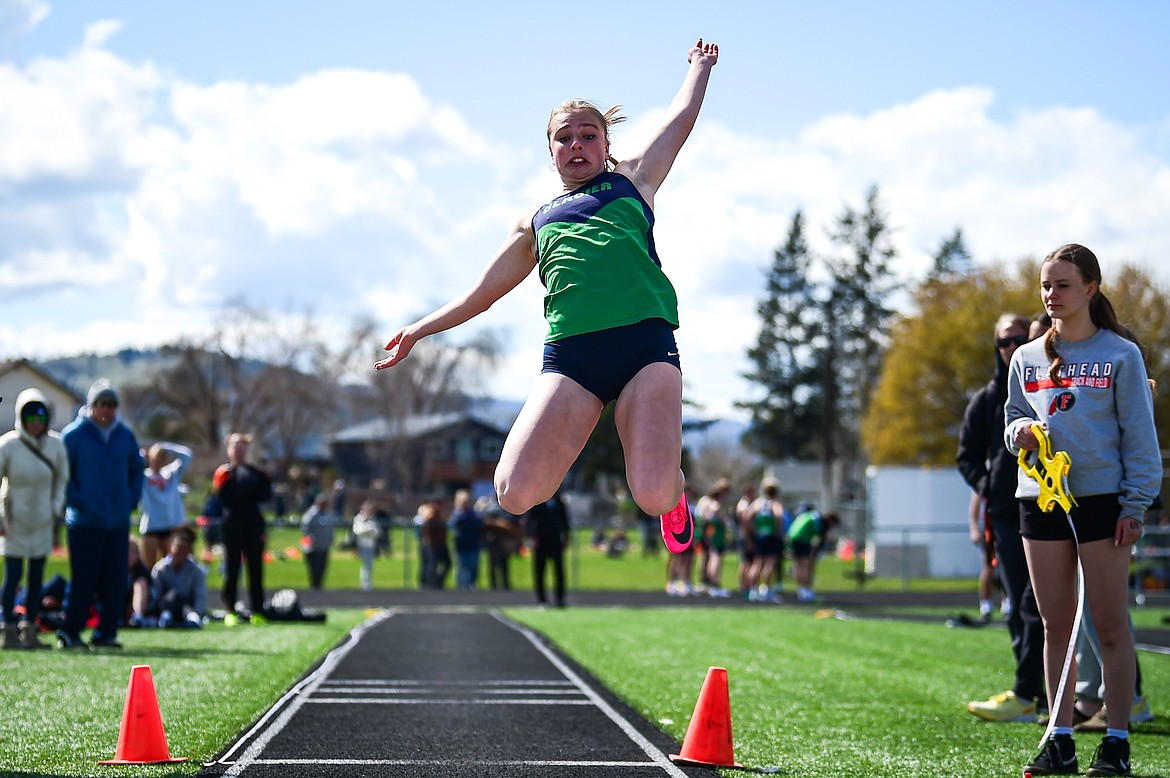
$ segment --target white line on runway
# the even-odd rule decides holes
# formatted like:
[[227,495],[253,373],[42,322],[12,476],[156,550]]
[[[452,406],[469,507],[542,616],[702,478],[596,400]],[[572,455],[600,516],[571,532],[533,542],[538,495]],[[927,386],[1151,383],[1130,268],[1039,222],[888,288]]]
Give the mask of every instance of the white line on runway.
[[350,698],[313,698],[306,700],[306,704],[338,704],[353,705],[370,704],[379,705],[448,704],[465,705],[469,704],[486,705],[532,705],[555,706],[575,705],[590,706],[595,705],[592,701],[585,699],[575,700],[526,698],[522,699],[474,698],[423,698],[419,699],[381,698],[354,699]]
[[[317,689],[317,694],[360,695],[370,695],[370,699],[374,699],[379,695],[411,695],[416,696],[439,693],[451,694],[452,688],[433,689],[426,687],[416,687],[400,689],[375,689],[365,688],[359,689],[326,687],[322,686]],[[552,689],[535,687],[531,688],[516,687],[507,689],[467,689],[469,693],[474,692],[479,694],[492,695],[542,694],[547,695],[580,695],[579,691],[575,689]]]
[[[250,764],[254,763],[267,744],[283,729],[307,699],[306,694],[311,694],[325,679],[339,661],[355,647],[362,636],[370,629],[395,614],[396,610],[387,610],[377,614],[351,631],[347,642],[329,652],[319,666],[277,701],[244,736],[237,741],[218,761],[224,764],[229,764],[232,756],[240,745],[247,742],[254,734],[267,727],[246,749],[223,775],[232,777],[240,775]],[[277,711],[281,712],[268,728],[268,723]]]
[[518,631],[551,663],[572,682],[612,721],[634,742],[639,745],[655,764],[673,778],[686,778],[686,774],[680,769],[660,750],[643,735],[628,721],[554,653],[530,630],[501,616],[498,612],[493,611],[492,615],[506,625]]
[[487,766],[582,767],[632,767],[659,768],[656,763],[648,761],[602,761],[536,760],[488,760],[484,759],[464,760],[355,759],[265,759],[256,759],[252,764],[263,765],[329,765],[352,766],[456,766],[473,764]]
[[495,687],[518,686],[546,686],[573,687],[572,683],[566,680],[481,680],[477,681],[445,680],[408,680],[386,679],[330,679],[327,684],[333,686],[379,686],[400,687],[423,686],[476,686]]
[[[350,682],[326,681],[328,674],[370,628],[397,612],[385,610],[353,630],[349,641],[330,652],[319,667],[287,693],[218,761],[230,765],[223,775],[230,778],[241,775],[250,765],[326,765],[447,766],[468,764],[468,760],[397,760],[271,759],[259,757],[266,747],[285,727],[302,706],[309,703],[362,704],[434,704],[438,702],[466,704],[468,699],[439,700],[432,698],[421,700],[388,699],[318,698],[311,697],[323,686]],[[486,698],[471,701],[480,704],[515,705],[580,705],[597,707],[646,753],[650,762],[607,761],[507,760],[475,760],[476,764],[506,766],[585,767],[624,767],[655,768],[674,778],[688,778],[681,770],[566,664],[541,642],[534,633],[493,611],[492,616],[527,639],[586,699],[580,700],[552,699],[529,700]],[[230,760],[236,749],[260,732],[233,764]],[[541,682],[513,681],[499,683],[529,685]],[[461,685],[482,686],[490,682],[469,682]],[[366,685],[370,681],[355,681],[355,685]],[[547,695],[551,690],[543,689],[538,692]],[[435,685],[420,680],[420,684]]]

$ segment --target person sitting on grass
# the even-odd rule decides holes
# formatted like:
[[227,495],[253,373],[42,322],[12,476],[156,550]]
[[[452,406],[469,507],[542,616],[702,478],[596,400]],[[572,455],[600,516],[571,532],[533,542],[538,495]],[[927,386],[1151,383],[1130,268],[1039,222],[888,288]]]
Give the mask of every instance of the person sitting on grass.
[[152,572],[152,600],[158,612],[159,627],[181,627],[201,628],[207,608],[208,592],[206,572],[191,556],[195,538],[194,530],[185,525],[172,532],[169,543],[170,553],[156,564]]

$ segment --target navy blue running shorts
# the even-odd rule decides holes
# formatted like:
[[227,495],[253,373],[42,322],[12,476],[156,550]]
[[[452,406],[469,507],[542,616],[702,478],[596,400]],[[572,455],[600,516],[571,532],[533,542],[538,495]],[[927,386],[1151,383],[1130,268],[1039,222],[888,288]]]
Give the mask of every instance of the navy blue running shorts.
[[[1119,494],[1114,493],[1077,498],[1078,505],[1073,507],[1071,516],[1079,542],[1085,543],[1114,537],[1120,513]],[[1064,510],[1058,505],[1049,513],[1044,513],[1033,498],[1020,499],[1020,532],[1023,537],[1032,540],[1073,540],[1073,534]]]
[[617,399],[623,389],[643,367],[659,362],[665,362],[673,365],[681,371],[681,365],[672,325],[663,319],[651,318],[632,324],[564,338],[544,345],[542,373],[556,373],[568,377],[596,396],[605,405]]
[[807,542],[795,540],[791,540],[791,544],[792,554],[793,558],[811,558],[813,554],[812,545]]
[[778,557],[783,555],[784,549],[783,538],[779,535],[774,534],[770,535],[760,536],[756,538],[756,555],[763,557]]

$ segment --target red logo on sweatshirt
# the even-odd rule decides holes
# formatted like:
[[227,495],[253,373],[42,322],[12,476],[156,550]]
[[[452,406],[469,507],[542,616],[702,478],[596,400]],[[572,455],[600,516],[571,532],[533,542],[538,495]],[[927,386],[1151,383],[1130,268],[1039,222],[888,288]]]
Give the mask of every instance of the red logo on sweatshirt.
[[1048,409],[1048,415],[1053,415],[1059,412],[1065,412],[1070,410],[1074,407],[1076,400],[1076,396],[1072,392],[1066,391],[1054,395],[1051,400]]

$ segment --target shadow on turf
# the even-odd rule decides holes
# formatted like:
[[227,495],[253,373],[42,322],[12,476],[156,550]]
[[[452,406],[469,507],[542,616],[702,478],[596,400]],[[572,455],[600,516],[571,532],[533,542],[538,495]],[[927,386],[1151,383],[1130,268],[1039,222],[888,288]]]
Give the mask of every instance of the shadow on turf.
[[[145,659],[161,657],[170,658],[189,658],[215,656],[260,656],[267,655],[271,652],[242,649],[231,649],[205,648],[193,649],[177,647],[157,647],[159,648],[143,649],[138,648],[114,650],[104,649],[94,649],[91,653],[95,655],[126,657],[134,659]],[[6,774],[0,774],[6,778]]]
[[1149,722],[1138,724],[1131,724],[1130,729],[1132,733],[1144,735],[1170,736],[1170,721],[1165,721],[1160,717],[1154,722]]

